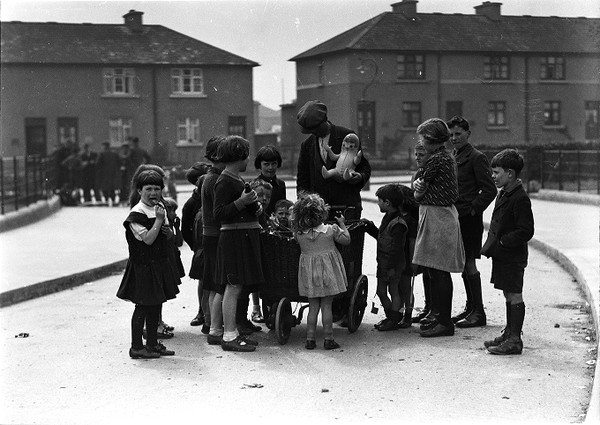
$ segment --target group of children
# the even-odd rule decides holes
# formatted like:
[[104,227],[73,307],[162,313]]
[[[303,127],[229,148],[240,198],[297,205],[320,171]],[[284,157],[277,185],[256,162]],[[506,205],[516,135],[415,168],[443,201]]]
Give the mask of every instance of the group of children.
[[[194,193],[184,206],[180,231],[175,203],[163,198],[164,176],[157,166],[143,165],[132,178],[131,212],[124,223],[129,250],[129,260],[117,296],[136,304],[131,322],[132,342],[129,353],[132,358],[153,358],[175,354],[158,341],[158,329],[162,339],[172,336],[172,330],[161,319],[161,304],[175,297],[184,274],[178,249],[184,241],[195,251],[189,276],[198,280],[198,313],[190,325],[201,326],[209,345],[220,345],[224,351],[255,351],[259,343],[248,336],[261,328],[252,323],[265,321],[260,306],[259,290],[264,280],[260,232],[265,229],[286,232],[294,236],[300,247],[298,280],[299,294],[309,299],[305,349],[316,348],[317,317],[321,314],[325,349],[340,348],[333,336],[332,300],[335,296],[346,291],[347,281],[342,258],[335,244],[350,244],[350,237],[343,215],[328,223],[329,207],[318,194],[301,194],[295,203],[287,200],[285,182],[275,175],[283,159],[275,146],[266,146],[258,150],[254,166],[261,174],[247,185],[241,174],[248,168],[250,143],[240,136],[213,137],[207,144],[205,157],[210,163],[197,163],[188,172],[188,180],[195,185]],[[446,159],[436,140],[423,130],[416,154],[419,167],[412,188],[398,184],[387,184],[377,189],[378,207],[384,215],[379,228],[370,220],[362,219],[367,233],[377,239],[377,294],[385,311],[385,318],[374,326],[381,332],[408,327],[415,322],[421,322],[421,336],[450,335],[448,301],[439,295],[448,291],[449,270],[430,261],[432,239],[452,218],[449,174],[439,171]],[[515,150],[504,150],[492,159],[492,173],[497,186],[502,189],[495,206],[489,235],[481,254],[493,257],[492,282],[505,293],[507,308],[507,325],[501,336],[484,344],[489,351],[498,354],[520,354],[522,349],[520,336],[524,315],[524,304],[522,299],[523,273],[527,259],[527,242],[533,235],[533,220],[530,203],[518,179],[524,161]],[[425,292],[425,313],[412,318],[414,276],[422,272]],[[459,250],[446,253],[453,263],[461,263]],[[252,322],[247,317],[250,297],[253,301]],[[438,121],[423,124],[438,126]],[[429,161],[439,153],[439,159]]]

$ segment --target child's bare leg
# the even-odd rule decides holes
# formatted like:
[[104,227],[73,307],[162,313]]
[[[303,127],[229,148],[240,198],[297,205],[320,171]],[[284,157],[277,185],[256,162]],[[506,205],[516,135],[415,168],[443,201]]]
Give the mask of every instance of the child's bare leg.
[[230,341],[236,338],[238,334],[236,319],[236,312],[238,299],[242,291],[242,285],[234,285],[228,284],[225,289],[222,302],[224,330],[224,340]]
[[213,291],[211,291],[209,298],[211,321],[210,330],[209,334],[215,336],[223,336],[223,312],[222,308],[223,298],[223,294]]
[[200,301],[201,308],[204,314],[204,324],[210,329],[211,323],[210,300],[210,291],[203,290],[202,293],[202,297]]
[[324,333],[324,340],[333,340],[333,319],[332,308],[333,296],[326,297],[321,297],[321,308],[322,322]]
[[412,284],[412,280],[410,276],[406,275],[402,275],[401,278],[399,288],[400,297],[402,301],[402,305],[404,308],[404,312],[403,317],[401,321],[401,327],[410,327],[412,324],[412,315],[414,299],[413,298]]
[[385,279],[378,279],[377,284],[377,288],[376,292],[382,306],[386,312],[391,311],[392,307],[392,303],[388,295],[388,281]]
[[307,330],[306,339],[315,341],[316,337],[316,330],[318,314],[321,307],[321,298],[309,298],[309,310],[307,318]]
[[199,306],[197,314],[190,323],[191,326],[199,326],[204,324],[205,320],[208,315],[208,310],[205,311],[202,303],[203,293],[203,280],[199,278],[198,282],[197,289],[198,304]]

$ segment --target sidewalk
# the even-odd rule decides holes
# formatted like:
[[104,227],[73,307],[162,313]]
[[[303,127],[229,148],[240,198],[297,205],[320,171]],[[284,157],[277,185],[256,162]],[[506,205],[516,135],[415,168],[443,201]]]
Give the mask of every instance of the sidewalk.
[[[119,207],[84,207],[78,208],[63,208],[52,216],[34,224],[5,232],[0,234],[0,306],[6,305],[76,286],[121,271],[127,256],[127,247],[123,233],[122,222],[127,214],[127,209]],[[576,278],[588,301],[597,332],[600,276],[598,232],[599,216],[598,206],[545,201],[542,193],[532,200],[535,223],[535,238],[530,245],[541,250],[557,261]],[[597,423],[600,419],[599,368],[596,368],[595,383],[586,422]],[[392,181],[407,183],[408,177],[373,177],[369,190],[363,192],[364,201],[375,201],[375,192],[380,185]],[[188,197],[192,186],[181,185],[180,207]],[[492,208],[488,208],[484,219],[489,222]],[[293,187],[294,182],[289,182],[287,186]],[[542,290],[543,282],[537,282]]]

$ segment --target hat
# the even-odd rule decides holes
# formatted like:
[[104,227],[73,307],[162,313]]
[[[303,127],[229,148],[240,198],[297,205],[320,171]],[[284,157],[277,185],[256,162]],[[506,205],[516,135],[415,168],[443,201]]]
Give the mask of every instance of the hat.
[[209,169],[210,165],[200,162],[195,162],[191,167],[191,168],[186,171],[186,178],[191,184],[196,185],[199,177],[207,173],[208,169]]
[[312,100],[305,103],[298,112],[297,117],[297,121],[301,128],[301,133],[308,134],[312,133],[318,126],[327,120],[327,106],[320,101],[316,100]]

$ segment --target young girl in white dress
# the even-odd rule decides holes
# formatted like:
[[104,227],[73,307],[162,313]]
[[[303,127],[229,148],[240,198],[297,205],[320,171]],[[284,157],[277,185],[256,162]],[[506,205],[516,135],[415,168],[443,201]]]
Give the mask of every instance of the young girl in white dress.
[[299,295],[309,298],[309,311],[307,321],[306,349],[313,350],[316,346],[316,328],[319,311],[321,312],[324,335],[324,349],[329,350],[341,347],[333,338],[333,325],[332,302],[335,295],[345,292],[347,288],[347,279],[342,257],[335,244],[336,242],[345,245],[350,244],[350,235],[343,216],[336,217],[337,224],[325,224],[330,208],[318,194],[305,194],[294,204],[292,215],[292,226],[295,238],[298,242],[301,250],[299,262],[298,281]]

